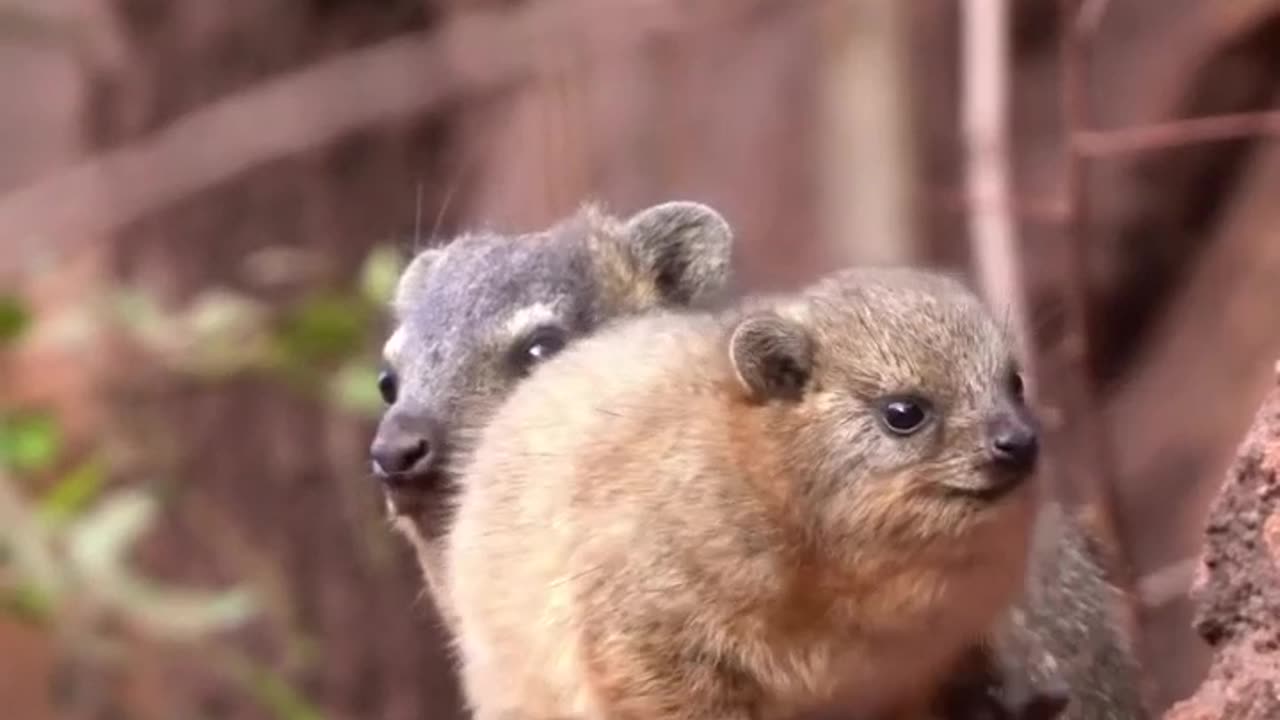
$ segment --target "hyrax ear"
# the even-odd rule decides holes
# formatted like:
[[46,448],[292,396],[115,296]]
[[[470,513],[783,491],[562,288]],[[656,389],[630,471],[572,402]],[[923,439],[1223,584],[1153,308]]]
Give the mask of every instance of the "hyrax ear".
[[812,376],[814,363],[814,343],[808,331],[796,321],[786,319],[772,312],[761,312],[747,317],[738,324],[730,337],[729,346],[730,359],[739,381],[748,394],[759,400],[779,399],[796,400],[802,395]]
[[686,304],[717,292],[728,283],[733,236],[729,224],[717,211],[705,205],[689,201],[674,201],[653,206],[637,213],[625,222],[625,240],[666,301],[676,304]]
[[392,304],[393,308],[402,311],[409,303],[415,294],[419,293],[432,269],[444,254],[444,248],[428,248],[419,252],[408,264],[402,272],[397,282]]

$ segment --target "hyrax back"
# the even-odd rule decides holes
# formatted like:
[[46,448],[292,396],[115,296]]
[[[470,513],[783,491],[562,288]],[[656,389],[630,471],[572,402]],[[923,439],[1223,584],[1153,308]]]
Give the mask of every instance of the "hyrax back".
[[794,296],[760,299],[719,315],[665,312],[632,319],[580,341],[540,367],[516,388],[485,429],[464,476],[447,562],[464,686],[479,720],[502,718],[647,720],[781,717],[827,698],[839,685],[867,713],[889,711],[928,692],[1009,604],[1021,583],[1033,501],[1030,482],[1037,440],[1019,395],[1009,342],[972,294],[947,278],[905,270],[863,270],[838,273]]
[[687,306],[717,294],[728,282],[732,235],[729,226],[715,210],[695,202],[670,202],[649,207],[624,220],[591,205],[546,231],[522,235],[472,234],[418,254],[400,277],[393,305],[395,328],[384,349],[386,367],[379,384],[388,406],[371,447],[375,474],[381,479],[396,528],[412,542],[437,604],[444,598],[438,590],[442,536],[448,525],[447,500],[456,486],[456,467],[464,462],[477,429],[487,421],[492,410],[533,367],[560,351],[564,346],[612,319],[662,306]]
[[1008,672],[1023,672],[1033,687],[1063,686],[1068,701],[1060,720],[1145,720],[1151,712],[1144,704],[1141,669],[1130,641],[1118,617],[1125,600],[1121,591],[1108,581],[1103,563],[1105,551],[1080,516],[1055,502],[1047,502],[1040,511],[1035,530],[1025,598],[1017,605],[1010,632],[1021,645],[1034,644],[1044,649],[1045,653],[1023,653],[1024,661]]
[[1041,506],[1034,529],[1024,596],[992,630],[985,642],[951,678],[940,696],[935,717],[949,720],[1144,720],[1151,715],[1143,700],[1141,670],[1118,614],[1124,600],[1121,591],[1107,580],[1102,561],[1105,554],[1081,518],[1054,500]]

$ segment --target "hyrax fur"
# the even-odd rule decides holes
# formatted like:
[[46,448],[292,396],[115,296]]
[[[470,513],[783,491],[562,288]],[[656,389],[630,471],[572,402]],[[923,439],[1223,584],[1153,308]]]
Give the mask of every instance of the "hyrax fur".
[[388,404],[371,447],[375,474],[381,477],[394,526],[414,547],[430,592],[447,622],[450,617],[439,588],[442,537],[448,526],[447,498],[455,491],[456,469],[465,460],[477,429],[485,423],[494,407],[531,368],[560,351],[566,344],[615,318],[663,306],[687,306],[708,300],[723,291],[729,281],[732,234],[728,223],[712,208],[693,202],[677,201],[655,205],[622,219],[592,204],[548,230],[522,235],[474,233],[419,253],[400,276],[393,303],[395,328],[384,348],[386,367],[379,386]]
[[1000,629],[999,639],[1005,644],[994,652],[991,685],[1002,692],[1009,684],[1031,688],[1043,698],[1054,695],[1067,701],[1061,712],[1044,716],[1064,720],[1144,720],[1152,715],[1142,695],[1142,673],[1130,641],[1118,618],[1124,599],[1122,592],[1108,581],[1102,561],[1106,554],[1082,518],[1056,502],[1045,502],[1038,516],[1034,532],[1025,594]]
[[1034,503],[1035,430],[1021,397],[1009,341],[969,290],[949,278],[903,268],[839,272],[794,295],[754,299],[723,313],[659,312],[629,319],[575,343],[519,384],[484,429],[463,478],[446,561],[463,685],[477,720],[674,720],[782,718],[841,694],[864,716],[916,715],[965,650],[976,644],[1021,588]]

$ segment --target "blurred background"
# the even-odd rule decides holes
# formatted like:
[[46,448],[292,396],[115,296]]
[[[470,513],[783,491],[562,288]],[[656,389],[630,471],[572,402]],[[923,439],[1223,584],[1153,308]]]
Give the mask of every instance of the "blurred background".
[[83,0],[0,0],[0,636],[0,715],[20,719],[460,718],[452,676],[407,546],[388,530],[364,454],[380,407],[374,381],[388,294],[409,252],[474,226],[521,232],[549,225],[593,197],[620,213],[682,197],[713,204],[736,228],[741,289],[785,288],[847,262],[907,262],[966,271],[1033,339],[1035,387],[1050,431],[1050,477],[1061,496],[1088,509],[1116,551],[1116,577],[1133,591],[1136,636],[1160,707],[1191,692],[1205,666],[1186,598],[1205,511],[1280,355],[1280,115],[1280,2],[1269,0],[964,0]]

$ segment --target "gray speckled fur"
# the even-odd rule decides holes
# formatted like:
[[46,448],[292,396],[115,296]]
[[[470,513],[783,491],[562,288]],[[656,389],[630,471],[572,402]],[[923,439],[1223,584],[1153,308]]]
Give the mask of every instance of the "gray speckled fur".
[[700,203],[679,201],[651,206],[627,218],[616,217],[591,204],[552,228],[520,235],[480,232],[463,235],[445,245],[418,253],[401,276],[393,303],[395,330],[385,349],[386,362],[399,378],[398,398],[383,416],[384,425],[396,413],[420,413],[434,418],[442,429],[440,485],[432,487],[387,489],[388,505],[397,527],[414,546],[438,607],[444,600],[438,588],[441,536],[447,531],[457,469],[465,461],[477,431],[523,375],[512,361],[513,352],[531,332],[550,325],[559,329],[570,342],[615,319],[660,307],[689,307],[716,299],[729,283],[732,240],[730,225],[714,210]]
[[1031,634],[1053,659],[1051,663],[1029,662],[1026,668],[1033,684],[1063,683],[1071,700],[1061,720],[1144,720],[1149,716],[1141,695],[1141,673],[1125,633],[1114,613],[1122,601],[1120,591],[1108,582],[1100,557],[1101,549],[1094,544],[1080,520],[1066,508],[1050,502],[1042,509],[1034,542],[1027,597],[1018,610],[1024,615],[1018,631]]
[[401,381],[400,403],[411,403],[441,419],[452,419],[465,409],[460,405],[485,397],[496,397],[509,380],[500,357],[512,340],[502,327],[514,311],[539,303],[553,306],[557,320],[576,335],[601,323],[600,290],[584,240],[588,230],[578,221],[539,236],[468,235],[455,240],[443,251],[430,251],[433,263],[428,274],[420,269],[411,277],[422,282],[404,284],[396,301],[396,320],[403,344],[396,369]]
[[[954,676],[935,713],[940,720],[1146,720],[1151,716],[1141,695],[1141,671],[1115,612],[1122,599],[1119,591],[1107,581],[1099,549],[1078,517],[1055,501],[1048,501],[1040,511],[1033,539],[1025,596],[990,636],[988,646],[969,659],[969,663]],[[1032,700],[1044,701],[1049,693],[1065,697],[1068,703],[1056,713],[1030,704]]]

